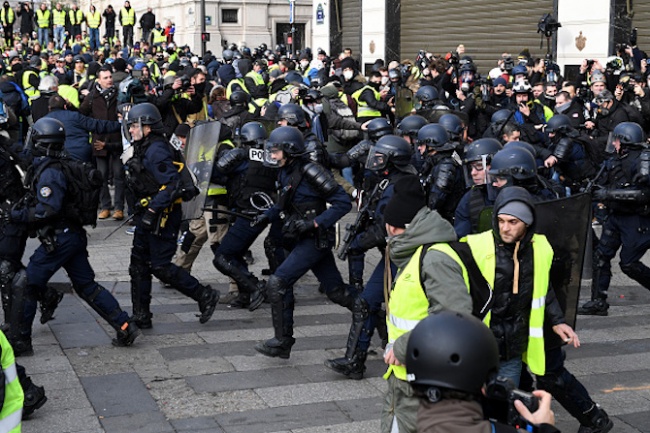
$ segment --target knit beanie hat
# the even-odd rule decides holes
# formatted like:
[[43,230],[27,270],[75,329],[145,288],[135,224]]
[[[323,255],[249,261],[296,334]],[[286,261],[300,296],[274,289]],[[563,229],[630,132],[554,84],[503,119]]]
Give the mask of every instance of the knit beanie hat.
[[519,219],[527,225],[531,225],[534,220],[533,213],[530,207],[525,203],[521,201],[510,201],[497,211],[499,215],[503,214],[512,216]]
[[415,216],[426,204],[426,200],[424,192],[418,176],[414,175],[408,175],[400,178],[395,184],[393,195],[384,209],[384,222],[392,226],[400,228],[405,228]]

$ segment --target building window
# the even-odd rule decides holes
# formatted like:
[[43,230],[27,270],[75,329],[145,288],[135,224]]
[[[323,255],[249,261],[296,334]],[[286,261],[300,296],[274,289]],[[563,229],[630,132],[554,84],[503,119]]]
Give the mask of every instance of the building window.
[[222,23],[232,23],[237,24],[238,22],[238,14],[239,10],[237,9],[222,9]]

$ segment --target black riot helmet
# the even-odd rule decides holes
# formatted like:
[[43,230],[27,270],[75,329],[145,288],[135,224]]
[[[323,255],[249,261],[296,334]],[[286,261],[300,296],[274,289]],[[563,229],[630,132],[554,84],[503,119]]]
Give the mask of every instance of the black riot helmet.
[[316,89],[310,88],[307,92],[305,96],[302,98],[305,103],[314,103],[319,101],[322,100],[323,96],[321,92],[320,91]]
[[273,150],[280,150],[284,152],[287,157],[297,157],[305,154],[306,150],[303,135],[298,129],[288,126],[281,126],[272,131],[265,143],[265,163],[269,163],[269,165],[273,165],[271,158],[266,156]]
[[558,133],[564,135],[572,129],[572,125],[568,116],[561,114],[556,114],[548,121],[545,128],[545,132],[552,133]]
[[512,141],[505,144],[504,147],[509,149],[512,148],[520,148],[526,150],[531,154],[534,156],[536,155],[536,151],[534,146],[524,141]]
[[468,145],[465,149],[465,155],[464,162],[466,163],[478,161],[481,161],[485,158],[488,165],[494,155],[503,148],[499,141],[494,138],[481,138]]
[[460,142],[465,128],[462,121],[458,116],[454,114],[449,113],[443,115],[439,118],[438,123],[446,129],[449,134],[452,141]]
[[292,103],[288,103],[281,106],[278,111],[277,116],[278,121],[282,120],[286,120],[290,126],[305,128],[307,127],[304,111],[302,109],[299,105]]
[[438,124],[429,124],[422,127],[419,131],[417,137],[417,145],[425,145],[432,150],[434,150],[439,152],[453,150],[455,146],[453,142],[451,142],[449,134],[445,128]]
[[156,106],[150,103],[140,103],[132,106],[127,115],[126,120],[123,124],[127,130],[124,131],[125,135],[130,142],[134,141],[128,130],[129,127],[134,124],[138,124],[142,129],[142,126],[146,125],[150,126],[152,131],[160,134],[164,134],[164,128],[160,112]]
[[407,346],[406,360],[407,380],[419,391],[430,397],[441,394],[427,392],[432,386],[441,390],[451,390],[474,394],[480,393],[482,386],[498,371],[499,361],[498,345],[490,329],[478,319],[468,314],[443,310],[430,315],[418,323],[411,333]]
[[394,135],[385,135],[379,139],[375,145],[370,149],[366,164],[366,168],[373,171],[380,171],[389,167],[389,163],[398,168],[404,168],[410,164],[412,152],[412,147],[404,138]]
[[495,177],[501,177],[509,180],[507,186],[520,185],[524,182],[536,179],[537,173],[536,163],[533,154],[524,148],[516,146],[506,146],[504,149],[496,153],[492,159],[489,175]]
[[268,135],[263,125],[259,122],[248,122],[241,127],[240,132],[240,140],[242,145],[251,147],[259,149],[263,148],[265,140],[267,139]]
[[249,94],[241,90],[237,90],[233,92],[230,97],[229,100],[231,107],[242,107],[247,108],[251,100],[251,98]]
[[511,118],[513,113],[511,110],[505,109],[500,109],[493,114],[491,118],[491,123],[494,124],[499,124],[505,122]]
[[430,107],[434,106],[437,101],[439,97],[438,91],[435,87],[431,86],[421,86],[417,91],[415,95],[416,103],[416,109]]
[[646,141],[645,135],[641,126],[634,122],[622,122],[615,127],[612,133],[613,138],[618,139],[621,145],[630,147],[633,146],[642,146]]
[[382,117],[380,118],[375,118],[368,122],[367,127],[368,136],[373,142],[377,142],[380,138],[386,135],[392,134],[393,129],[387,119]]
[[223,61],[224,60],[225,62],[229,62],[233,60],[234,56],[234,51],[230,49],[227,49],[222,52]]
[[33,124],[26,140],[27,148],[31,148],[32,156],[48,156],[61,157],[60,152],[63,150],[66,136],[64,124],[58,120],[53,118],[43,117]]
[[414,141],[419,131],[423,126],[427,125],[428,121],[423,117],[419,115],[409,115],[400,122],[397,127],[397,133],[402,136],[407,136],[411,137],[411,140]]

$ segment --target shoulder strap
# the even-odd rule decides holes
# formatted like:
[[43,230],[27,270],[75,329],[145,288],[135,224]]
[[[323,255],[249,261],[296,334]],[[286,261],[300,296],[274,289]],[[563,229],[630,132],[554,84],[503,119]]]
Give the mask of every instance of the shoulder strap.
[[[475,260],[467,243],[455,241],[456,242],[447,242],[454,252],[456,252],[466,268],[469,280],[470,288],[469,292],[472,299],[472,315],[482,320],[490,310],[494,301],[492,290],[489,284],[482,274]],[[429,249],[435,243],[430,243],[424,245],[420,255],[419,266],[419,275],[421,275],[423,260]]]

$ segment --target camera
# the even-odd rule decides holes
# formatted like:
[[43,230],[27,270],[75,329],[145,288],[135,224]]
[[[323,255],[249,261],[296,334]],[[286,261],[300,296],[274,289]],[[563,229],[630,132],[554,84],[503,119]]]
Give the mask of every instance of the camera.
[[587,69],[588,70],[590,70],[595,63],[595,60],[593,59],[586,59]]
[[459,56],[457,52],[455,51],[451,51],[453,52],[450,52],[449,60],[448,60],[450,65],[454,66],[458,66],[460,62]]
[[539,399],[532,394],[515,388],[514,384],[510,379],[500,376],[498,376],[488,381],[486,389],[486,395],[488,399],[498,402],[505,402],[507,406],[505,417],[502,415],[497,415],[497,419],[503,420],[504,417],[506,423],[513,426],[527,425],[527,421],[523,419],[514,406],[515,400],[520,400],[528,409],[532,413],[538,410],[539,406]]
[[512,57],[510,56],[508,56],[503,58],[503,69],[509,73],[511,72],[514,67],[514,61]]
[[189,77],[187,75],[183,75],[179,77],[181,81],[182,85],[181,87],[181,91],[187,91],[191,85],[191,81]]
[[301,86],[298,91],[298,97],[299,99],[303,99],[307,96],[308,90],[308,88],[307,87],[303,87]]

